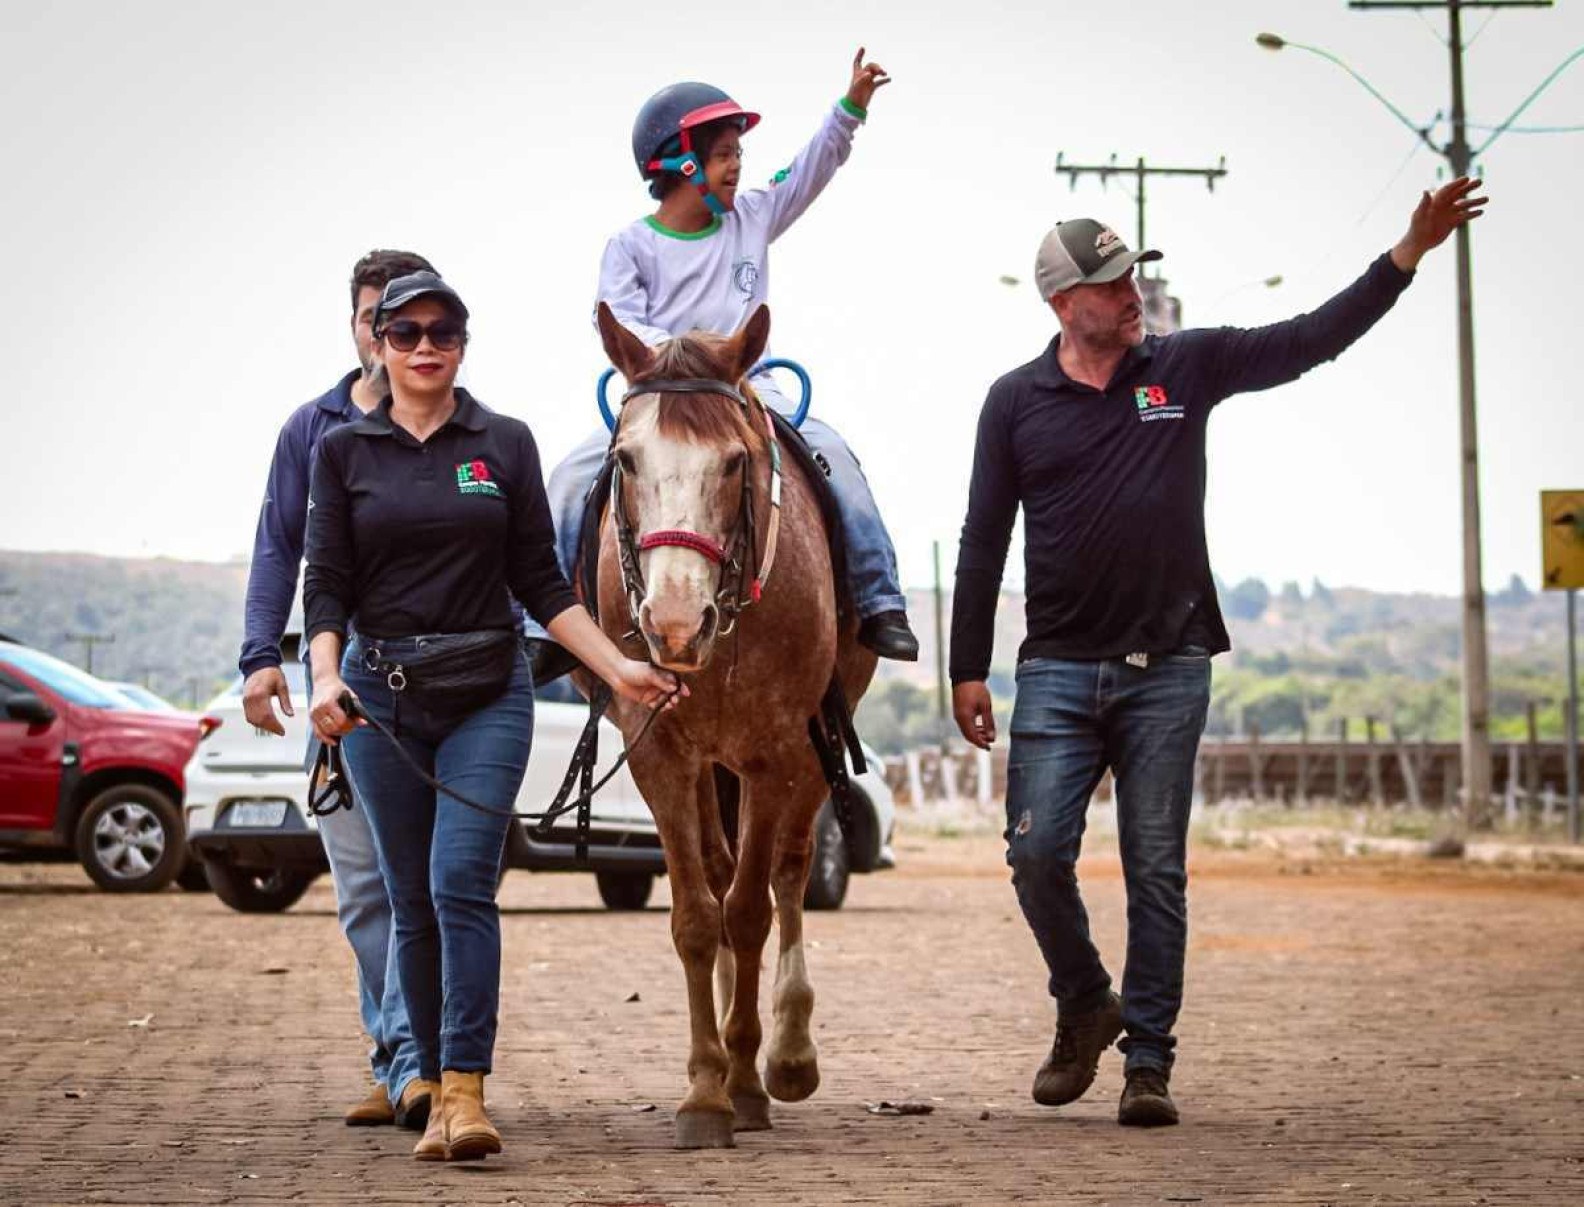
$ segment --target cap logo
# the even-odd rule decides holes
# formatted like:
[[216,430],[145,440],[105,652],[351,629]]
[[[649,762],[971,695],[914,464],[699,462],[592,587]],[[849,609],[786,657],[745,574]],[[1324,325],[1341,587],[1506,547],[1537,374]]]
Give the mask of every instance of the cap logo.
[[1095,239],[1095,248],[1101,258],[1105,259],[1116,252],[1122,250],[1124,246],[1118,235],[1108,227],[1103,227]]

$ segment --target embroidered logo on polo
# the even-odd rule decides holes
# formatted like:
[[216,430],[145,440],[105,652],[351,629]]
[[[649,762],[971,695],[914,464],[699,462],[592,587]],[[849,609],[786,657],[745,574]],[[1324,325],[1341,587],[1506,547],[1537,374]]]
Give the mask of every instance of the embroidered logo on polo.
[[505,493],[492,478],[487,465],[481,458],[456,464],[455,468],[458,492],[464,495],[480,495],[503,498]]
[[757,264],[751,259],[742,259],[734,263],[732,269],[732,277],[735,287],[745,295],[752,295],[758,282],[760,273]]
[[1134,393],[1139,421],[1144,422],[1168,419],[1182,419],[1184,415],[1183,405],[1170,403],[1165,387],[1158,385],[1136,387]]

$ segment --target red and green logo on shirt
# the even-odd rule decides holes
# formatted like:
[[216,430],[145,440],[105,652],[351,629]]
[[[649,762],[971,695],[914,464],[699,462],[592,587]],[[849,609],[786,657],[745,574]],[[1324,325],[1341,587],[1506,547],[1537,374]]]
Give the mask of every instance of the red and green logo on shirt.
[[459,493],[465,495],[482,495],[496,497],[504,497],[504,493],[496,482],[492,480],[488,466],[481,458],[456,464],[456,479]]
[[1184,418],[1184,408],[1182,404],[1170,402],[1165,387],[1160,385],[1135,386],[1134,394],[1139,420],[1143,422],[1171,419],[1179,420]]

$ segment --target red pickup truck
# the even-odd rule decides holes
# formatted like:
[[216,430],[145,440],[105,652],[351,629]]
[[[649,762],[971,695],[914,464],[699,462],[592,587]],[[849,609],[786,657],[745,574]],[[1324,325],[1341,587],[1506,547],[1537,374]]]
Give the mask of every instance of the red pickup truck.
[[104,890],[123,892],[151,892],[166,888],[185,868],[187,857],[181,809],[185,767],[200,741],[220,723],[213,718],[145,711],[105,683],[60,660],[25,645],[0,638],[0,847],[73,850],[90,877]]

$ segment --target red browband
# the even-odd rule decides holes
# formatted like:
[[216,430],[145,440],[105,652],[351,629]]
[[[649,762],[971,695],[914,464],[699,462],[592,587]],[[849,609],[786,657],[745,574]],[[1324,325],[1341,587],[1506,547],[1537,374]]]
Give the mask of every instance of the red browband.
[[640,552],[660,547],[671,546],[687,548],[700,553],[717,565],[725,562],[726,552],[723,546],[711,538],[688,530],[675,529],[652,532],[640,538],[638,545]]

